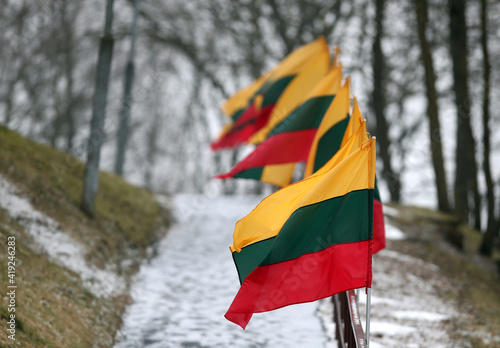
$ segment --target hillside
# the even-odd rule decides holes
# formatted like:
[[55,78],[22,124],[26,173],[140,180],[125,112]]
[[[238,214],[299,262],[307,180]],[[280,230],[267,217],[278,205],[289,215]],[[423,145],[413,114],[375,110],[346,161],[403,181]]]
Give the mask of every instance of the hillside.
[[[420,311],[424,311],[426,307],[438,311],[433,302],[423,303],[429,293],[451,308],[454,314],[449,315],[440,324],[430,317],[432,329],[423,330],[422,341],[427,343],[419,346],[430,346],[433,342],[438,346],[468,347],[481,348],[500,346],[500,337],[498,329],[500,325],[500,276],[498,265],[499,251],[496,247],[493,260],[482,257],[478,252],[481,239],[480,233],[458,223],[452,216],[428,209],[417,207],[392,205],[386,208],[386,222],[399,228],[406,233],[404,239],[388,241],[387,249],[392,255],[384,260],[384,253],[373,261],[386,265],[386,275],[394,268],[400,268],[398,285],[384,283],[384,277],[380,277],[378,282],[374,275],[374,287],[385,289],[384,296],[392,299],[398,291],[404,297],[415,298]],[[391,314],[398,321],[406,321],[409,326],[419,326],[418,318],[399,316],[397,311]],[[440,332],[446,332],[449,337],[448,345],[438,345]],[[382,309],[378,317],[385,317]]]
[[[152,245],[165,233],[169,220],[167,212],[160,206],[151,193],[128,184],[123,180],[107,173],[101,173],[96,209],[96,219],[88,218],[79,208],[84,166],[80,161],[69,155],[26,139],[0,126],[0,238],[2,242],[0,283],[5,290],[7,284],[15,284],[16,347],[67,347],[69,342],[76,347],[109,347],[113,343],[115,333],[121,324],[121,316],[129,298],[127,294],[131,276],[137,271],[141,262],[152,253]],[[10,317],[8,295],[3,290],[0,306],[0,315],[2,322]],[[8,338],[3,328],[0,338],[0,346],[10,346],[13,341]],[[15,253],[8,261],[7,242],[15,240]],[[15,270],[8,277],[7,264],[15,258]]]

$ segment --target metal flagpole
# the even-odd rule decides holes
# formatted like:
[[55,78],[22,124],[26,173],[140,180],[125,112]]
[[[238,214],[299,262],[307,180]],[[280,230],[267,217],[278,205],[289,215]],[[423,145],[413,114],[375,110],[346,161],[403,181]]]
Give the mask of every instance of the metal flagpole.
[[367,292],[366,293],[367,297],[366,306],[366,347],[369,348],[370,328],[370,314],[371,294],[371,288],[367,288]]

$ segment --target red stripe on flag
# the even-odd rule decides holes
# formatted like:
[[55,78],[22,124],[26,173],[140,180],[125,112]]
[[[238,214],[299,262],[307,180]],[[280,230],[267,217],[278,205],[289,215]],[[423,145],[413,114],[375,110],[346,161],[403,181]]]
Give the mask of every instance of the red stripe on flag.
[[252,135],[267,125],[272,111],[275,105],[268,105],[259,110],[256,110],[253,104],[252,104],[232,127],[230,131],[214,142],[210,145],[213,151],[225,148],[232,147],[245,143]]
[[234,175],[242,171],[257,167],[262,167],[268,165],[280,164],[298,162],[307,160],[312,142],[316,133],[317,129],[308,129],[291,132],[279,133],[266,140],[262,143],[251,153],[234,167],[229,173],[218,175],[216,178],[224,179],[234,177]]
[[246,277],[231,305],[225,316],[229,320],[240,326],[244,329],[254,313],[264,312],[280,308],[288,305],[313,301],[330,296],[351,289],[371,286],[371,271],[366,268],[371,262],[370,241],[362,241],[353,243],[337,244],[315,253],[305,254],[295,259],[275,264],[258,267]]
[[237,129],[238,128],[245,124],[250,122],[254,122],[258,117],[261,110],[256,108],[255,103],[252,103],[243,113],[234,124],[233,128]]
[[385,234],[385,224],[384,220],[383,207],[381,202],[375,199],[374,198],[373,217],[373,253],[376,253],[385,247],[386,243]]

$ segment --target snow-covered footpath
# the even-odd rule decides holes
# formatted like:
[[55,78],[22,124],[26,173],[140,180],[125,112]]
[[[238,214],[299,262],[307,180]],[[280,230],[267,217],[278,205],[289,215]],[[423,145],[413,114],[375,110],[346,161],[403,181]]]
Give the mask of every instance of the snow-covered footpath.
[[175,196],[173,204],[177,221],[160,244],[159,256],[141,269],[132,290],[133,303],[127,310],[123,329],[118,336],[120,340],[116,347],[278,347],[323,347],[327,340],[319,318],[316,314],[317,304],[311,303],[288,307],[274,312],[254,315],[245,331],[223,317],[239,287],[237,275],[229,249],[235,222],[250,212],[261,200],[257,197],[225,197],[209,198],[192,195]]
[[[133,304],[128,308],[116,348],[157,347],[334,347],[331,307],[328,299],[311,303],[287,307],[271,312],[254,315],[245,331],[223,317],[239,287],[236,271],[228,247],[231,243],[235,222],[250,212],[259,202],[262,197],[251,197],[245,196],[208,198],[194,195],[180,195],[175,197],[172,203],[177,221],[160,245],[158,257],[142,267],[132,290]],[[370,348],[391,347],[461,347],[452,344],[442,324],[445,320],[457,315],[451,304],[444,303],[436,294],[434,290],[440,280],[428,276],[437,270],[436,266],[389,250],[385,250],[374,256],[374,275]],[[403,239],[405,234],[391,225],[387,225],[387,239]],[[363,317],[365,298],[360,294],[360,309]],[[387,207],[387,213],[396,214]]]

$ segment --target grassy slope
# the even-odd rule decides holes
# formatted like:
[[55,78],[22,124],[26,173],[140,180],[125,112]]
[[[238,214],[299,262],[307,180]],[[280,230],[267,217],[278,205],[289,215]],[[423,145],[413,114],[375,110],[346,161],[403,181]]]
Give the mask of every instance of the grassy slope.
[[[147,248],[158,239],[168,222],[168,217],[149,192],[130,185],[121,179],[106,173],[101,173],[100,186],[96,207],[96,219],[88,218],[79,208],[84,165],[73,157],[46,146],[32,142],[0,126],[0,174],[21,190],[35,208],[58,221],[62,229],[87,247],[89,261],[98,267],[109,266],[127,279],[137,270],[141,261],[147,254]],[[6,236],[16,236],[16,279],[18,287],[16,317],[18,324],[16,335],[17,347],[78,347],[111,346],[116,329],[120,326],[120,318],[127,300],[124,296],[111,299],[98,298],[83,288],[79,276],[48,260],[47,256],[39,252],[28,234],[0,208],[0,240],[2,244],[0,255],[0,286],[7,284]],[[0,336],[0,346],[6,346],[11,343],[4,330],[7,313],[7,299],[2,289],[1,293],[0,314],[2,329]]]
[[[500,317],[500,277],[493,261],[480,257],[478,251],[481,237],[478,232],[458,225],[454,219],[449,216],[430,210],[412,207],[398,207],[402,213],[396,218],[390,220],[410,235],[409,241],[392,241],[392,247],[402,252],[422,259],[439,266],[441,275],[451,280],[452,287],[436,289],[436,292],[446,300],[450,300],[455,303],[459,312],[463,314],[462,318],[456,322],[452,323],[453,331],[449,333],[454,341],[462,343],[468,342],[470,347],[483,348],[497,346],[500,342],[488,342],[489,338],[499,339]],[[461,249],[451,245],[448,240],[456,240],[461,236],[462,242],[453,244],[462,244]],[[495,257],[499,257],[497,249]]]

